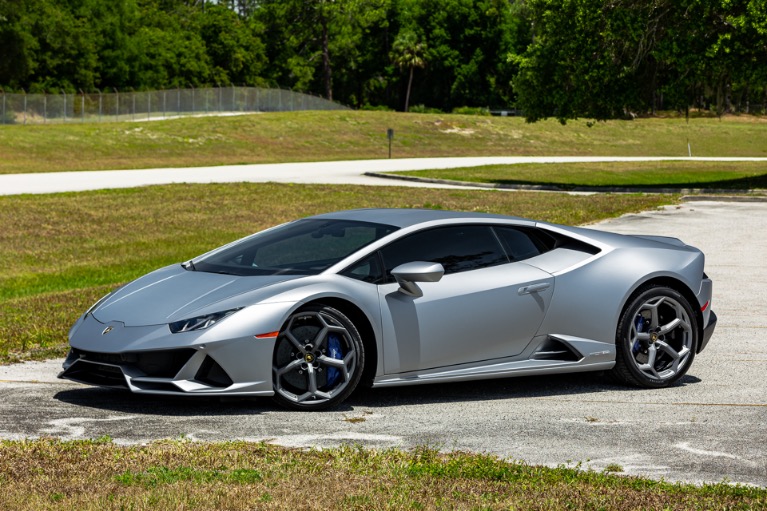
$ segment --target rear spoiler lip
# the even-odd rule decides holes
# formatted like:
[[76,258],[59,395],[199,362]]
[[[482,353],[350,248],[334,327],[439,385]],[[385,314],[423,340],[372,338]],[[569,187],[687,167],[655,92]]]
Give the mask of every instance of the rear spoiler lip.
[[677,238],[668,236],[642,235],[629,235],[631,236],[652,241],[666,244],[681,247],[688,247],[684,242]]

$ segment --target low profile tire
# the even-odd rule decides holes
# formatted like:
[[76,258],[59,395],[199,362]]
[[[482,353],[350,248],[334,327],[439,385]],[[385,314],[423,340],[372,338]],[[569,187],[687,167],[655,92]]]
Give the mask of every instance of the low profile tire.
[[357,328],[343,313],[331,307],[318,305],[309,305],[289,316],[276,341],[273,359],[273,370],[274,400],[283,407],[298,410],[317,410],[337,406],[352,393],[360,381],[364,366],[364,347]]
[[696,326],[694,313],[688,301],[676,290],[661,286],[650,286],[639,291],[630,301],[624,310],[617,326],[616,339],[616,364],[611,374],[620,381],[629,385],[650,388],[660,388],[669,386],[683,376],[692,364],[698,344],[698,332]]

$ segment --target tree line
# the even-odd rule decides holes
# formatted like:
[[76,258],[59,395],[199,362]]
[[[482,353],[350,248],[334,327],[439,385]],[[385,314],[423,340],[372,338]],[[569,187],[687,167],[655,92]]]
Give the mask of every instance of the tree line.
[[610,119],[671,109],[708,108],[720,113],[729,110],[748,111],[753,104],[767,104],[767,0],[107,0],[0,0],[0,86],[4,91],[55,92],[147,90],[225,85],[280,86],[315,94],[358,108],[437,109],[448,112],[458,107],[519,108],[530,121],[549,117]]

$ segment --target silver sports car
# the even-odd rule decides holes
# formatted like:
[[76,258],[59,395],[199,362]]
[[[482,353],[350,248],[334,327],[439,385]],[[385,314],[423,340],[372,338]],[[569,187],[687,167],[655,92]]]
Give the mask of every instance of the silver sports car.
[[339,405],[359,384],[378,387],[556,373],[608,370],[626,384],[652,388],[668,386],[684,375],[711,337],[717,320],[711,309],[712,282],[704,272],[704,254],[677,239],[652,236],[627,236],[498,215],[411,209],[367,209],[324,214],[270,228],[185,262],[156,270],[104,296],[79,318],[69,333],[71,348],[60,377],[84,383],[153,394],[272,396],[281,405],[303,411]]

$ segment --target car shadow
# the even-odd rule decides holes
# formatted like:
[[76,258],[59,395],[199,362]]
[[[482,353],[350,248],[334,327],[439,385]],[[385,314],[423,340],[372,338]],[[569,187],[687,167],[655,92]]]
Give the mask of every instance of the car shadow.
[[207,416],[223,416],[254,415],[259,414],[274,407],[268,399],[240,398],[187,396],[134,394],[126,390],[94,387],[84,387],[57,392],[53,397],[57,400],[72,405],[129,414],[156,415],[169,415],[182,417]]
[[[330,413],[352,411],[356,408],[381,408],[408,405],[470,402],[530,398],[537,398],[594,395],[606,392],[658,392],[651,390],[631,387],[616,383],[604,373],[573,373],[561,375],[532,376],[448,383],[357,390],[339,406],[326,411]],[[149,395],[133,394],[125,390],[87,387],[62,391],[54,394],[55,399],[73,405],[131,414],[179,416],[183,417],[256,415],[266,412],[286,412],[268,398],[248,397],[216,397]],[[671,389],[699,383],[701,379],[688,374],[673,385]]]
[[[592,395],[607,392],[654,392],[654,390],[628,386],[617,383],[604,373],[575,373],[559,375],[531,376],[463,382],[395,387],[379,389],[361,389],[350,397],[344,404],[361,407],[383,407],[403,405],[485,401],[506,399],[558,397]],[[669,388],[677,388],[702,382],[698,377],[686,375]]]

